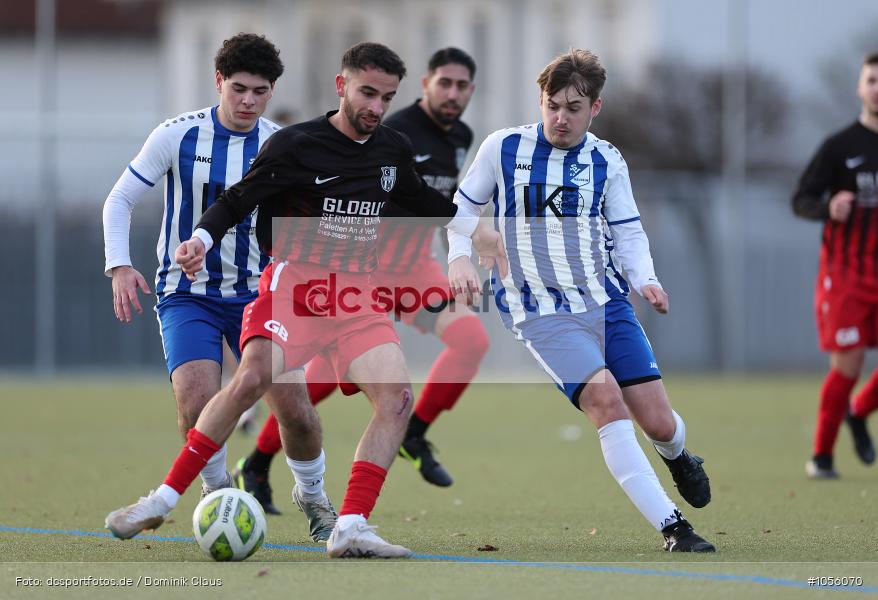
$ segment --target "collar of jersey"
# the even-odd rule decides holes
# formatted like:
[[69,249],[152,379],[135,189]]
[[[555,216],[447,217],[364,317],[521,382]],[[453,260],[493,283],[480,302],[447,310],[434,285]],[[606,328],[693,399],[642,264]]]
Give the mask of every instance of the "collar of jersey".
[[581,142],[575,146],[570,148],[558,148],[552,145],[543,134],[543,127],[542,122],[539,122],[537,128],[537,138],[539,142],[546,144],[554,148],[567,152],[578,152],[583,148],[588,141],[588,131]]
[[334,126],[329,120],[330,117],[339,112],[337,109],[325,113],[323,120],[324,125],[333,132],[333,135],[346,141],[346,143],[353,144],[353,147],[367,147],[372,141],[379,128],[383,126],[383,123],[379,123],[378,128],[364,141],[359,142],[348,137]]
[[244,132],[233,131],[223,126],[218,118],[217,113],[218,106],[211,107],[211,116],[214,126],[215,132],[226,135],[242,137],[247,137],[259,128],[259,122],[258,120],[251,130]]

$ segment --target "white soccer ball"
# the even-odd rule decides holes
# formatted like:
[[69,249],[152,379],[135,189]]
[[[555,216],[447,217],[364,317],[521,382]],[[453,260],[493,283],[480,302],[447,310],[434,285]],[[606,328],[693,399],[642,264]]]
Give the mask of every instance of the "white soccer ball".
[[245,491],[233,488],[226,488],[212,492],[202,499],[194,511],[193,520],[194,536],[202,551],[216,561],[241,561],[252,555],[264,542],[266,531],[266,520],[262,507],[254,497]]

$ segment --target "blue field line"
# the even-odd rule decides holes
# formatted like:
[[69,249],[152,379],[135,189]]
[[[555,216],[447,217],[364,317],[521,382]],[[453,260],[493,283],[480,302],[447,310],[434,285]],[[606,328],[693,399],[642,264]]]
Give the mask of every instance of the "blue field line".
[[[878,593],[878,586],[831,586],[811,586],[807,582],[758,576],[695,572],[573,563],[520,561],[504,559],[495,559],[449,555],[421,554],[415,553],[412,558],[420,560],[524,567],[545,569],[669,577],[724,582],[750,583],[764,585],[830,591],[840,591],[870,593]],[[0,526],[0,532],[23,533],[105,538],[115,539],[111,533],[100,531],[82,531]],[[263,548],[274,550],[302,551],[325,553],[325,546],[312,546],[264,543]],[[178,536],[138,535],[134,539],[141,540],[195,543],[194,538]]]

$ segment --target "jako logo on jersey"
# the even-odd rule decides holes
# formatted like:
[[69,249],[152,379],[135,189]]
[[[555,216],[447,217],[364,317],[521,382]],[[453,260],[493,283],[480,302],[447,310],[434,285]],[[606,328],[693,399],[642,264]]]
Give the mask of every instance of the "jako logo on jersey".
[[515,167],[516,170],[525,170],[530,171],[532,170],[532,166],[531,164],[523,163],[517,163]]
[[211,157],[205,156],[196,155],[195,158],[195,162],[211,163],[212,161]]
[[860,338],[858,327],[854,326],[854,327],[845,328],[837,330],[835,337],[836,343],[840,346],[848,346],[853,345],[859,342]]
[[263,325],[267,330],[272,332],[276,334],[280,337],[282,341],[286,342],[288,339],[288,332],[286,328],[279,322],[275,320],[269,320]]
[[397,168],[396,166],[381,166],[381,177],[380,181],[382,189],[386,192],[390,192],[393,188],[395,184]]
[[385,203],[379,202],[352,200],[350,201],[325,197],[323,205],[323,212],[328,213],[367,216],[378,216]]

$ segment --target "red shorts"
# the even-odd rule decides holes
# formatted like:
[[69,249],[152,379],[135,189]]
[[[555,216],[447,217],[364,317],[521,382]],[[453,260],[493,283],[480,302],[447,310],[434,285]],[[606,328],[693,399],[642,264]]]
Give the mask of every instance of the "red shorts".
[[432,323],[428,328],[420,321],[433,322],[429,320],[418,319],[418,314],[422,309],[437,314],[443,310],[453,298],[450,289],[448,277],[436,260],[431,258],[417,262],[409,272],[396,273],[378,270],[372,274],[371,282],[380,296],[388,299],[384,307],[388,312],[392,309],[397,319],[408,325],[416,327],[423,333],[433,333]]
[[833,352],[849,350],[857,348],[872,348],[878,346],[878,291],[857,282],[853,283],[840,277],[833,277],[821,272],[818,278],[815,294],[815,307],[820,349],[826,352]]
[[352,361],[374,347],[388,343],[400,343],[392,324],[381,310],[377,310],[372,299],[374,295],[368,273],[330,273],[326,267],[307,263],[272,262],[262,273],[259,284],[259,295],[244,311],[241,339],[241,349],[253,336],[271,339],[283,349],[286,370],[300,368],[321,353],[341,377],[345,375]]

